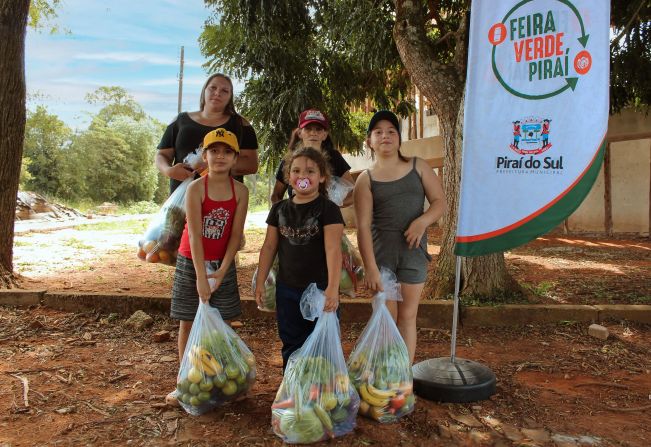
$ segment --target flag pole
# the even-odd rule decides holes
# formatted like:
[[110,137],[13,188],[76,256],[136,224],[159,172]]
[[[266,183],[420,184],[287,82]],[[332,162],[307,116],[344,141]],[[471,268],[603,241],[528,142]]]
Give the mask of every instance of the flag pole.
[[456,346],[459,311],[459,299],[461,280],[462,257],[457,255],[455,269],[455,287],[453,307],[453,316],[451,336],[451,349],[450,356],[430,359],[417,363],[412,367],[414,386],[414,392],[421,397],[431,400],[442,402],[453,402],[457,403],[478,401],[487,399],[496,392],[496,378],[493,372],[487,367],[474,361],[456,357]]
[[456,255],[455,276],[455,287],[453,305],[453,319],[452,324],[451,343],[451,347],[450,362],[455,364],[456,348],[456,339],[458,319],[459,307],[460,279],[461,281],[461,257]]

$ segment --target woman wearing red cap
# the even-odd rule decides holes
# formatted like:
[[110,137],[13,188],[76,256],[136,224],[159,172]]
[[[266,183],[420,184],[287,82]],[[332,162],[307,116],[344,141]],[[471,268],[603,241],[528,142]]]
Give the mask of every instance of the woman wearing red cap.
[[[314,109],[307,109],[301,113],[299,117],[298,128],[293,131],[288,147],[288,153],[290,156],[299,145],[303,147],[312,147],[320,150],[325,156],[333,176],[339,177],[347,181],[352,185],[354,181],[350,173],[350,166],[345,160],[339,151],[335,149],[329,133],[329,121],[326,115],[321,111]],[[270,198],[273,205],[281,200],[286,190],[290,198],[293,194],[292,188],[285,181],[283,171],[285,160],[282,160],[278,168],[276,175],[276,183]],[[352,191],[344,201],[342,206],[345,207],[352,204]]]

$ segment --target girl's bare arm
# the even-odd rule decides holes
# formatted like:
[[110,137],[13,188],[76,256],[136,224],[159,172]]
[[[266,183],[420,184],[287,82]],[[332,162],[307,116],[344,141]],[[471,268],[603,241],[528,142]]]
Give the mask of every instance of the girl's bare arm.
[[204,179],[203,177],[192,182],[187,188],[185,200],[186,215],[192,259],[196,274],[197,280],[197,289],[200,297],[203,301],[207,301],[210,296],[210,287],[207,280],[204,258],[205,258],[202,240],[202,205],[203,185]]
[[379,269],[376,263],[373,247],[371,229],[373,210],[373,199],[370,187],[370,179],[366,171],[361,173],[357,179],[354,190],[354,204],[356,220],[358,245],[364,266],[365,272],[365,282],[367,287],[374,291],[378,291],[382,290]]
[[414,220],[404,234],[411,249],[418,246],[423,235],[429,226],[439,220],[443,215],[447,208],[447,203],[441,183],[438,177],[427,163],[421,159],[417,159],[416,168],[420,175],[425,194],[430,205],[421,216]]
[[258,269],[254,293],[257,303],[260,308],[263,304],[264,284],[268,275],[277,252],[279,239],[278,232],[278,228],[274,226],[268,225],[264,242],[260,252],[258,264]]
[[325,291],[326,301],[324,311],[332,312],[337,309],[339,298],[339,285],[341,277],[342,259],[341,241],[343,234],[343,224],[332,224],[324,226],[324,241],[328,274],[328,285]]

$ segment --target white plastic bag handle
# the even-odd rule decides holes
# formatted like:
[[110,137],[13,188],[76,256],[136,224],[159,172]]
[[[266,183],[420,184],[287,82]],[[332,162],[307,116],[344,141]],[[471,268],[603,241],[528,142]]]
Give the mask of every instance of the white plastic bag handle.
[[345,199],[349,193],[355,186],[347,180],[336,176],[332,176],[329,183],[327,187],[328,197],[330,200],[339,206],[342,206]]
[[325,294],[317,287],[316,283],[311,283],[306,289],[300,299],[300,306],[301,312],[304,318],[310,321],[313,321],[322,315],[325,304]]
[[380,306],[385,305],[386,301],[402,301],[400,285],[394,272],[385,267],[381,267],[380,270],[381,281],[384,291],[376,294],[373,299],[372,307],[374,310]]

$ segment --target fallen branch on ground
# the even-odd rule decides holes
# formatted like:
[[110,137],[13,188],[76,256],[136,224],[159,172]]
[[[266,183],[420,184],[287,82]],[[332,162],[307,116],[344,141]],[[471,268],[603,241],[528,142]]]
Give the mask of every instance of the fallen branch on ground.
[[94,411],[105,416],[110,417],[111,415],[111,414],[100,409],[92,405],[92,404],[88,402],[84,402],[84,404]]
[[630,388],[626,385],[615,383],[593,382],[584,382],[586,383],[581,383],[573,385],[574,387],[589,386],[597,386],[610,387],[617,388],[626,389]]
[[5,374],[13,375],[16,374],[22,374],[47,371],[58,370],[63,369],[63,367],[59,366],[55,367],[42,368],[34,369],[25,369],[21,370],[5,371]]
[[645,411],[651,409],[651,404],[647,405],[638,407],[625,407],[621,408],[605,405],[605,408],[611,411],[624,412],[632,412]]
[[29,407],[28,397],[29,387],[29,383],[27,378],[15,374],[11,374],[12,376],[13,377],[21,381],[23,386],[23,396],[24,404],[25,408]]

